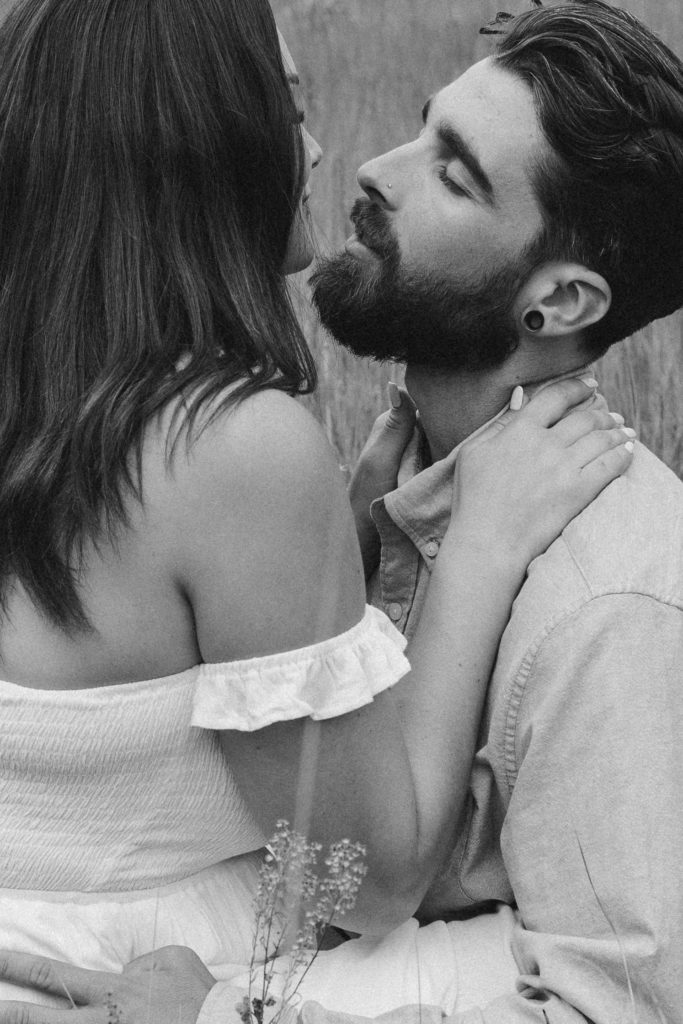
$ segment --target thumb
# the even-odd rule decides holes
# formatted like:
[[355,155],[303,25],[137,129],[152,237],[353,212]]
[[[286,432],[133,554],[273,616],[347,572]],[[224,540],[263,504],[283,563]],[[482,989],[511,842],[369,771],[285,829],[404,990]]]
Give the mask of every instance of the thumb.
[[491,422],[486,425],[465,442],[465,446],[471,450],[494,437],[514,420],[518,416],[519,412],[529,404],[530,399],[521,386],[516,386],[512,392],[508,408]]
[[499,429],[501,429],[512,421],[520,411],[528,405],[531,400],[524,390],[522,386],[518,385],[513,389],[508,408],[505,412],[494,421],[494,425]]
[[384,429],[396,435],[396,440],[406,443],[412,435],[416,422],[416,409],[407,392],[391,380],[386,387],[390,403],[390,408],[384,420]]

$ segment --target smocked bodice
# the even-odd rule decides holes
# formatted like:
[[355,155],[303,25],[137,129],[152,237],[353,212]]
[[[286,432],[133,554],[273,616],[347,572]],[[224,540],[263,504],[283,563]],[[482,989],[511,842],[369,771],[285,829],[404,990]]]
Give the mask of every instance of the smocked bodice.
[[190,725],[199,667],[168,678],[88,689],[60,691],[35,690],[0,681],[0,886],[19,889],[115,891],[148,888],[183,878],[221,860],[259,847],[263,841],[238,793],[223,758],[217,733]]
[[0,888],[54,891],[118,892],[162,886],[194,874],[221,861],[261,848],[264,840],[240,796],[224,758],[217,730],[255,730],[274,722],[305,716],[329,718],[363,706],[410,668],[402,652],[406,641],[379,610],[368,607],[362,620],[343,634],[298,650],[224,664],[201,665],[161,679],[75,690],[38,690],[0,681]]

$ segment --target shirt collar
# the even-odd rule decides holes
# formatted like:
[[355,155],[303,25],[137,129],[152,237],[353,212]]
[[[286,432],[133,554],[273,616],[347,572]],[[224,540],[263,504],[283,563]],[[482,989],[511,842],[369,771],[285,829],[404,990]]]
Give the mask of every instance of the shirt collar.
[[[459,452],[465,443],[481,434],[488,426],[502,417],[509,409],[508,402],[502,409],[468,436],[443,459],[428,465],[425,458],[426,440],[420,427],[417,428],[403,455],[397,478],[398,486],[373,505],[383,502],[387,512],[396,525],[410,538],[423,555],[433,553],[425,550],[428,545],[443,538],[450,520],[452,503],[452,492],[455,464]],[[525,388],[527,395],[534,393],[562,379],[572,378],[590,371],[592,367],[588,366],[552,378],[533,389],[529,387]]]

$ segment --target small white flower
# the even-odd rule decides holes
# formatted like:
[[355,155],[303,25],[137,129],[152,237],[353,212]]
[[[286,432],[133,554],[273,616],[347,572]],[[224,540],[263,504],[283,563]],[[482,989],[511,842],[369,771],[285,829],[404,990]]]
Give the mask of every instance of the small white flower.
[[[366,869],[361,860],[367,853],[363,845],[344,839],[332,845],[324,862],[329,871],[321,880],[316,873],[317,857],[323,847],[318,843],[309,843],[304,836],[291,830],[287,822],[280,820],[268,845],[269,850],[264,859],[254,900],[255,924],[249,992],[236,1008],[242,1024],[280,1024],[283,1013],[295,1002],[298,987],[317,954],[325,927],[353,906]],[[282,947],[292,918],[301,923],[289,944],[282,999],[272,1014],[264,1021],[264,1010],[277,1005],[270,993],[273,971],[266,968],[266,964],[284,953]]]

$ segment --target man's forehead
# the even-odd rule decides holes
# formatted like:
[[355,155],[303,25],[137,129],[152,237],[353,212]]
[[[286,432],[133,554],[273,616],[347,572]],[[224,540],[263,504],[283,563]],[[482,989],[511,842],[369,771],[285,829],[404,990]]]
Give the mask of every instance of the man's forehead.
[[530,171],[536,159],[547,145],[539,123],[530,87],[520,78],[500,66],[490,57],[472,66],[459,77],[433,95],[429,102],[429,119],[456,130],[476,154],[483,168],[492,181],[495,191],[506,191],[506,183],[519,185],[530,182]]

